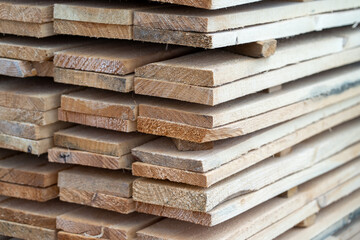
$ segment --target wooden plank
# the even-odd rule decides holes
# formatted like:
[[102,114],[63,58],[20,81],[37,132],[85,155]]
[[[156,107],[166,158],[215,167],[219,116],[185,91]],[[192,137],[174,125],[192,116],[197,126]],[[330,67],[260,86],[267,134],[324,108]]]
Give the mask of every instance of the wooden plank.
[[[179,240],[186,237],[189,238],[203,237],[210,240],[222,238],[225,239],[232,239],[235,237],[242,239],[247,239],[264,229],[269,228],[274,224],[305,205],[309,202],[333,188],[337,189],[339,184],[354,184],[349,179],[355,174],[350,174],[350,178],[347,176],[348,172],[343,167],[326,174],[316,179],[310,181],[299,187],[299,193],[295,194],[293,198],[273,198],[225,222],[209,228],[205,226],[198,225],[173,219],[167,218],[138,232],[138,236],[140,240],[147,239],[146,237],[159,238],[165,238]],[[138,207],[142,209],[160,208],[153,205],[152,206],[140,203],[137,203]],[[169,207],[164,209],[169,210]],[[340,195],[341,197],[346,195]]]
[[59,172],[58,186],[61,188],[65,188],[77,190],[83,190],[89,192],[115,196],[119,197],[128,198],[132,197],[132,184],[136,177],[132,176],[130,172],[113,171],[102,169],[91,168],[81,167],[75,167],[70,169]]
[[56,218],[57,216],[76,209],[80,206],[59,201],[58,199],[51,200],[44,203],[26,200],[14,198],[9,198],[6,200],[0,202],[1,216],[1,220],[34,226],[43,228],[56,230]]
[[6,58],[18,59],[23,60],[37,62],[46,61],[52,59],[56,51],[60,51],[66,49],[84,45],[85,44],[93,42],[90,40],[78,38],[73,38],[69,39],[61,37],[52,37],[39,39],[26,37],[7,36],[0,39],[0,56]]
[[0,105],[4,107],[15,108],[38,111],[47,111],[56,108],[60,107],[60,98],[61,94],[68,93],[79,89],[79,87],[66,85],[55,83],[49,78],[43,78],[19,79],[13,78],[1,77],[0,82]]
[[213,88],[196,86],[180,83],[136,77],[134,85],[136,94],[147,95],[173,99],[213,106],[222,103],[266,89],[313,75],[325,71],[350,64],[359,61],[359,57],[360,48],[356,48],[313,59],[288,66],[261,74],[256,75]]
[[74,164],[93,167],[111,169],[115,170],[118,169],[126,169],[131,170],[132,163],[136,160],[130,153],[119,157],[99,154],[85,151],[72,150],[65,148],[60,148],[56,147],[48,150],[48,157],[50,162],[70,164]]
[[57,113],[57,109],[50,110],[46,111],[36,111],[23,109],[13,108],[4,107],[0,106],[0,119],[8,121],[13,121],[18,122],[29,123],[41,126],[52,124],[58,121]]
[[251,43],[234,46],[226,48],[228,51],[247,56],[252,57],[258,58],[267,57],[274,55],[277,45],[277,41],[273,39],[271,40],[259,41]]
[[56,53],[54,59],[54,64],[56,67],[67,68],[119,75],[125,75],[134,72],[135,68],[136,68],[151,62],[164,60],[182,55],[194,51],[190,48],[186,48],[182,47],[157,45],[153,44],[145,44],[137,42],[117,41],[108,40],[86,46],[61,51]]
[[[325,29],[352,25],[358,21],[359,10],[349,10],[331,13],[326,13],[302,17],[271,23],[262,24],[249,27],[210,33],[204,33],[168,30],[160,29],[154,29],[138,26],[134,26],[134,40],[171,44],[212,49],[259,41],[263,40],[283,38],[321,30]],[[287,32],[283,30],[287,28]]]
[[[348,91],[340,89],[334,91],[333,93],[329,92],[329,95],[324,97],[318,97],[296,103],[280,108],[249,118],[211,129],[196,127],[190,125],[175,123],[168,121],[142,117],[138,117],[137,122],[137,130],[144,133],[170,137],[193,142],[201,143],[246,135],[266,128],[295,118],[340,102],[354,97],[355,92],[359,91],[359,87],[356,89],[351,89]],[[272,121],[268,121],[268,119],[272,119]]]
[[54,32],[57,34],[61,34],[81,36],[94,37],[98,38],[119,39],[125,39],[129,40],[133,39],[133,27],[129,25],[122,25],[108,24],[87,22],[77,21],[71,21],[59,19],[54,19]]
[[52,22],[44,23],[35,23],[21,22],[4,20],[0,20],[0,32],[4,34],[10,34],[14,35],[32,37],[41,38],[48,37],[56,35],[53,28],[53,24]]
[[[216,86],[231,82],[260,73],[279,68],[292,64],[318,57],[341,51],[344,48],[356,47],[358,44],[343,45],[344,39],[352,39],[351,42],[354,42],[360,34],[356,31],[346,28],[341,28],[327,34],[326,36],[315,33],[307,34],[293,38],[279,40],[276,52],[271,58],[256,59],[221,50],[202,51],[163,61],[151,63],[136,69],[136,76],[139,77],[184,83],[201,86]],[[313,46],[315,48],[310,51]]]
[[97,238],[101,238],[110,239],[114,238],[121,239],[125,239],[134,238],[136,235],[136,231],[146,227],[154,223],[160,219],[158,217],[137,213],[133,213],[125,215],[100,209],[84,207],[77,210],[61,215],[57,219],[57,228],[66,232],[75,234],[79,234],[86,237],[97,236]]
[[66,128],[70,127],[72,124],[60,122],[59,121],[48,125],[41,126],[29,123],[19,122],[0,120],[0,133],[3,134],[14,136],[27,139],[38,140],[52,137],[56,131]]
[[30,0],[32,1],[24,0],[2,0],[0,3],[0,8],[1,10],[0,15],[0,19],[17,21],[22,22],[29,22],[38,23],[51,22],[53,18],[53,4],[57,1],[51,0],[52,1],[36,0]]
[[49,163],[46,156],[37,157],[32,155],[26,154],[19,154],[14,156],[3,159],[0,162],[0,180],[4,182],[20,184],[37,187],[48,187],[52,185],[57,184],[57,180],[58,172],[63,170],[69,168],[69,166],[59,164]]
[[[145,144],[132,150],[132,154],[145,163],[138,162],[133,164],[133,174],[150,178],[167,179],[177,182],[181,182],[193,185],[208,187],[218,181],[222,180],[271,156],[282,150],[299,143],[328,129],[355,118],[360,115],[355,112],[359,107],[355,106],[345,110],[341,110],[325,114],[321,111],[307,116],[302,117],[276,127],[245,138],[234,139],[222,142],[222,144],[216,145],[214,150],[201,154],[194,152],[189,153],[176,151],[171,141],[164,138]],[[295,128],[294,132],[290,131],[285,133],[281,136],[274,136],[278,133],[289,127],[301,123],[305,124],[299,126],[299,129]],[[321,112],[324,114],[319,118],[311,118]],[[207,172],[202,174],[197,174],[194,172]],[[253,141],[262,145],[255,145]],[[267,133],[272,138],[268,138]],[[182,164],[177,164],[181,160]],[[149,157],[151,152],[152,159]],[[254,151],[254,148],[259,150]]]
[[172,138],[172,140],[174,144],[179,151],[195,151],[208,150],[213,149],[214,145],[214,143],[212,142],[201,143],[197,143],[181,140],[174,138]]
[[[292,153],[285,157],[268,159],[226,179],[208,188],[195,187],[182,184],[178,184],[167,181],[161,181],[149,179],[141,179],[135,180],[133,188],[133,197],[137,201],[158,205],[184,209],[195,211],[208,212],[218,205],[234,196],[238,196],[250,192],[257,191],[264,187],[285,177],[310,167],[339,152],[346,151],[345,149],[350,148],[349,152],[355,157],[360,155],[360,143],[356,144],[360,139],[360,124],[353,123],[349,125],[340,126],[330,134],[326,132],[315,137],[299,145]],[[183,196],[180,198],[171,198],[170,195]],[[347,136],[350,140],[346,142],[343,136]],[[339,143],[339,139],[343,139],[343,145]],[[339,148],[333,148],[337,142]],[[274,174],[274,169],[278,170]],[[355,146],[350,145],[355,144]]]
[[331,171],[345,164],[344,168],[350,166],[352,174],[346,171],[346,174],[350,174],[349,179],[357,175],[356,171],[353,164],[358,165],[360,164],[359,159],[351,161],[354,156],[345,157],[338,154],[311,167],[300,172],[291,175],[265,187],[257,191],[233,198],[227,201],[208,212],[197,212],[181,209],[148,204],[143,204],[143,206],[137,204],[136,210],[140,212],[173,218],[207,226],[213,226],[226,221],[257,206],[262,203],[276,196],[287,189],[294,187],[321,175]]
[[325,230],[338,221],[355,211],[360,207],[359,202],[360,195],[360,191],[357,191],[349,196],[335,203],[328,207],[321,210],[318,215],[317,220],[315,224],[307,228],[300,229],[294,228],[281,235],[276,239],[287,239],[301,236],[301,238],[306,238],[308,239],[313,238],[320,234]]
[[60,83],[70,84],[75,85],[90,87],[102,89],[125,93],[133,91],[134,87],[133,85],[134,78],[134,74],[130,74],[122,76],[113,75],[109,74],[98,73],[83,71],[67,69],[59,68],[54,68],[54,81]]
[[5,196],[18,198],[23,199],[31,200],[34,201],[45,202],[49,200],[54,199],[58,197],[59,190],[57,186],[55,185],[43,188],[29,186],[14,184],[12,183],[0,182],[0,194]]
[[23,239],[36,240],[40,238],[41,239],[52,240],[56,240],[56,230],[52,230],[44,228],[37,227],[29,225],[16,223],[2,220],[0,220],[0,233],[5,235],[19,238]]
[[279,195],[279,197],[286,198],[290,198],[294,196],[298,191],[298,187],[296,187],[298,186],[294,187]]
[[128,214],[134,212],[135,212],[135,204],[132,198],[127,198],[119,197],[107,194],[90,192],[82,190],[68,188],[64,187],[60,187],[60,200],[62,201],[79,204],[107,210],[116,212],[124,214]]
[[[360,4],[355,0],[348,0],[340,2],[333,0],[329,0],[325,2],[321,1],[314,1],[301,4],[281,1],[275,2],[271,2],[263,1],[259,3],[213,11],[210,11],[201,9],[172,6],[135,11],[135,25],[148,28],[173,30],[193,32],[217,32],[221,31],[274,22],[306,16],[357,8]],[[273,14],[275,12],[278,14]]]
[[359,228],[360,230],[360,219],[358,218],[357,218],[349,224],[350,225],[342,229],[334,234],[332,235],[334,236],[336,240],[341,240],[341,239],[345,240],[352,239],[350,240],[354,240],[357,238],[351,239],[351,238],[358,235],[360,233]]
[[296,227],[302,228],[306,228],[312,226],[314,224],[315,224],[317,216],[318,215],[314,214],[310,216],[305,219],[301,222],[296,225]]
[[126,120],[116,118],[106,117],[97,116],[74,112],[66,111],[60,108],[58,110],[58,119],[62,121],[76,123],[89,126],[100,128],[124,132],[135,132],[136,130],[136,121]]
[[37,62],[32,62],[21,60],[12,59],[4,58],[0,58],[0,60],[1,72],[0,70],[1,75],[24,78],[27,77],[39,76],[46,77],[52,77],[53,75],[53,64],[51,61]]
[[351,66],[342,68],[306,78],[283,85],[282,91],[270,95],[262,92],[253,94],[225,103],[212,107],[187,103],[179,103],[178,101],[164,100],[153,103],[140,103],[139,108],[139,115],[141,116],[159,119],[201,127],[208,128],[212,128],[224,125],[243,119],[255,116],[268,111],[321,95],[326,95],[334,89],[338,88],[353,77],[356,82],[356,76],[348,74],[354,68]]
[[131,149],[137,146],[139,146],[155,138],[154,136],[137,133],[120,133],[118,132],[84,126],[76,126],[68,129],[64,129],[59,131],[54,134],[54,139],[55,145],[61,147],[69,149],[75,149],[95,153],[107,155],[120,157],[131,153]]
[[199,1],[179,0],[150,0],[152,1],[170,3],[174,4],[190,6],[199,8],[210,9],[217,9],[229,7],[251,3],[260,1],[262,0],[242,0],[238,1],[226,0],[207,0]]
[[4,148],[12,150],[19,151],[36,155],[40,155],[46,153],[47,153],[48,149],[52,148],[54,146],[52,137],[39,140],[34,140],[17,137],[4,134],[0,134],[0,148]]
[[57,235],[57,239],[60,240],[93,240],[97,239],[101,240],[105,240],[104,238],[94,237],[87,237],[80,234],[75,234],[62,231],[59,231]]

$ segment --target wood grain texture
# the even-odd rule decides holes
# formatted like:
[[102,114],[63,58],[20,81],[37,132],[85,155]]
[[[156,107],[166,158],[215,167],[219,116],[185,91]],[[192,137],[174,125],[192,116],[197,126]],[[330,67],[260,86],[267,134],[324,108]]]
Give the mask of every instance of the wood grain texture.
[[214,142],[198,143],[191,142],[177,139],[176,138],[172,138],[172,140],[174,144],[179,151],[195,151],[208,150],[213,149],[214,145]]
[[322,13],[339,11],[356,8],[360,6],[358,2],[354,0],[350,0],[339,2],[335,0],[331,0],[327,2],[314,1],[302,4],[291,3],[282,1],[274,2],[263,1],[259,3],[213,11],[191,8],[172,6],[135,11],[135,24],[143,27],[157,29],[163,29],[193,32],[217,32],[232,29],[241,28],[268,23],[276,22],[305,16],[314,15]]
[[0,20],[0,32],[6,34],[10,34],[14,35],[32,37],[41,38],[48,37],[56,35],[53,28],[53,24],[52,22],[44,23],[35,23],[21,22],[5,20]]
[[23,239],[36,240],[40,238],[40,239],[49,240],[56,240],[56,230],[52,230],[44,228],[37,227],[29,225],[0,220],[0,233],[7,236],[10,236]]
[[93,240],[97,239],[101,240],[105,240],[104,238],[94,237],[90,237],[84,236],[80,234],[75,234],[62,231],[59,231],[57,234],[57,239],[60,240]]
[[128,239],[135,238],[137,231],[146,227],[158,221],[160,218],[148,215],[137,213],[132,213],[126,215],[94,208],[84,207],[77,210],[61,215],[57,219],[57,228],[63,231],[88,237],[95,236],[107,239]]
[[133,27],[130,25],[124,25],[108,24],[88,22],[76,21],[72,21],[60,19],[54,19],[54,32],[57,34],[61,34],[81,36],[94,37],[98,38],[119,39],[125,39],[129,40],[133,39]]
[[150,0],[153,1],[159,2],[170,3],[180,5],[184,5],[194,7],[208,9],[217,9],[229,7],[251,3],[260,1],[262,0],[242,0],[238,1],[226,0],[203,0],[199,1],[179,0]]
[[57,109],[50,110],[46,111],[35,111],[23,109],[13,108],[4,107],[0,106],[0,119],[7,121],[13,121],[18,122],[29,123],[41,126],[52,124],[58,121],[57,113]]
[[261,74],[256,75],[216,87],[204,87],[196,86],[180,83],[157,80],[138,77],[135,78],[135,93],[145,95],[167,98],[213,106],[222,103],[252,94],[265,89],[287,83],[325,71],[357,62],[359,59],[360,48],[355,48],[328,55],[288,66]]
[[124,214],[128,214],[135,211],[135,204],[132,198],[124,198],[111,195],[107,194],[90,192],[82,190],[73,189],[64,187],[60,187],[60,200],[62,201],[79,204],[107,210],[116,212]]
[[52,77],[53,75],[53,64],[51,61],[37,62],[31,62],[20,60],[4,58],[0,58],[1,75],[3,75],[13,77],[19,77],[21,78],[37,76],[48,77]]
[[81,47],[62,51],[56,53],[54,59],[54,63],[56,67],[67,68],[119,75],[125,75],[134,72],[135,68],[151,62],[164,60],[182,55],[194,51],[190,48],[172,46],[165,46],[152,44],[148,44],[136,42],[104,40],[96,43]]
[[7,36],[0,39],[0,56],[6,58],[18,59],[23,60],[35,62],[39,62],[51,60],[53,57],[55,52],[58,51],[83,45],[91,42],[91,40],[76,38],[67,39],[63,37],[53,37],[37,39],[28,37]]
[[[279,151],[276,149],[285,149],[292,145],[292,146],[301,142],[325,130],[350,120],[359,116],[353,112],[355,108],[349,109],[332,116],[310,124],[302,129],[264,146],[256,151],[252,151],[248,154],[243,155],[225,164],[205,173],[196,173],[182,170],[169,167],[158,166],[146,163],[142,163],[138,162],[133,164],[132,169],[133,174],[137,176],[141,176],[158,179],[167,179],[175,182],[179,182],[197,186],[208,187],[224,179],[269,157]],[[221,153],[223,157],[226,155],[226,151]],[[230,153],[234,153],[234,150],[230,150]],[[214,157],[217,154],[212,153]],[[209,157],[205,157],[205,159],[210,159]],[[176,159],[179,161],[180,158]],[[191,165],[188,164],[187,167]]]
[[71,128],[61,130],[55,133],[54,136],[55,145],[63,148],[81,150],[89,152],[112,156],[120,157],[131,153],[131,149],[137,146],[139,146],[155,138],[154,136],[137,133],[121,133],[114,131],[112,131],[84,126],[76,126]]
[[134,87],[133,85],[134,75],[130,74],[122,76],[113,75],[109,74],[98,73],[83,71],[67,69],[59,68],[54,68],[54,81],[60,83],[70,84],[75,85],[90,87],[102,89],[125,93],[133,91]]
[[226,48],[228,51],[239,54],[251,57],[259,58],[266,57],[264,58],[272,56],[275,53],[277,45],[277,41],[273,39],[271,40],[259,41],[251,43],[234,46]]
[[46,153],[47,153],[48,149],[54,147],[53,138],[51,137],[38,140],[34,140],[22,138],[14,136],[4,134],[0,134],[0,147],[3,148],[22,152],[29,153],[36,155],[40,155]]
[[60,148],[56,147],[48,150],[48,157],[50,162],[58,163],[73,164],[101,168],[117,170],[120,169],[126,169],[130,170],[132,164],[135,160],[131,154],[127,154],[119,157],[99,154],[95,153],[91,153],[86,151],[75,150],[71,150],[66,148]]
[[57,216],[76,209],[80,206],[59,201],[58,199],[51,200],[46,202],[38,202],[20,199],[14,198],[8,198],[7,200],[1,201],[0,206],[1,211],[0,218],[2,220],[24,224],[44,228],[56,230],[56,218]]
[[[160,29],[154,29],[138,26],[134,26],[134,40],[150,42],[173,44],[179,45],[212,49],[265,40],[283,38],[321,30],[331,28],[352,25],[358,21],[359,10],[348,10],[339,12],[318,14],[310,16],[301,17],[277,22],[257,25],[244,28],[240,28],[212,33],[204,33],[168,30]],[[287,31],[283,31],[283,29],[287,29]]]
[[78,90],[80,87],[55,83],[49,78],[37,78],[21,79],[13,78],[1,77],[0,82],[0,105],[4,107],[23,109],[37,111],[46,111],[54,109],[60,107],[60,98],[61,94],[67,93]]
[[97,116],[74,112],[66,111],[60,108],[58,110],[58,119],[62,121],[76,123],[80,124],[94,127],[107,129],[112,130],[123,132],[135,132],[136,130],[136,121],[125,120],[116,118],[106,117]]
[[40,187],[48,187],[52,185],[57,184],[58,172],[69,168],[69,166],[51,163],[48,162],[46,156],[37,157],[32,155],[26,154],[19,154],[14,156],[3,159],[0,162],[0,180],[4,182],[20,184],[29,186]]

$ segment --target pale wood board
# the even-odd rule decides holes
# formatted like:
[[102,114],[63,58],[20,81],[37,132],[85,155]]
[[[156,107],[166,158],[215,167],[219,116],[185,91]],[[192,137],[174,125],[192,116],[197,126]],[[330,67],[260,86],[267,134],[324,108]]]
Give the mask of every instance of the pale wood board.
[[107,194],[100,193],[94,192],[90,192],[83,190],[73,189],[64,187],[60,187],[60,200],[63,201],[73,203],[90,206],[95,208],[99,208],[124,214],[128,214],[134,212],[135,212],[135,204],[132,198],[127,198],[119,197]]
[[50,110],[46,111],[36,111],[16,108],[12,108],[4,107],[0,106],[0,119],[8,121],[13,121],[18,122],[29,123],[41,126],[43,126],[55,123],[58,121],[57,110],[57,109]]
[[134,87],[133,80],[134,82],[134,74],[130,74],[122,76],[107,74],[76,70],[60,68],[55,67],[54,70],[54,81],[60,83],[70,84],[75,85],[90,87],[102,89],[125,93],[133,91]]
[[48,159],[50,162],[70,164],[74,164],[93,167],[111,169],[116,170],[120,169],[124,169],[131,170],[131,164],[135,161],[134,157],[130,153],[126,154],[119,157],[88,152],[86,151],[75,150],[71,150],[67,148],[60,148],[56,147],[48,150]]
[[[348,240],[357,235],[360,233],[359,228],[360,230],[360,219],[358,218],[357,218],[349,224],[350,225],[346,227],[333,234],[334,240]],[[329,239],[325,239],[327,240],[331,240],[331,236]],[[354,240],[356,239],[355,237]]]
[[54,59],[54,64],[56,67],[67,68],[119,75],[125,75],[134,72],[135,68],[142,66],[151,62],[164,60],[182,55],[195,50],[189,48],[173,46],[168,46],[136,42],[109,40],[105,40],[100,42],[77,48],[61,51],[56,53]]
[[62,37],[53,37],[37,39],[28,37],[7,36],[0,39],[0,57],[8,58],[39,62],[49,60],[53,58],[55,52],[66,49],[84,45],[92,42],[91,40],[80,38],[73,38],[69,39]]
[[46,156],[39,157],[27,154],[19,154],[17,155],[0,160],[0,180],[4,182],[20,184],[29,186],[40,187],[48,187],[52,185],[57,184],[58,172],[70,167],[66,165],[57,164],[53,163],[49,163]]
[[161,219],[158,217],[137,213],[131,213],[126,215],[95,208],[84,207],[77,210],[61,215],[57,219],[57,228],[63,231],[88,237],[96,236],[107,239],[128,239],[135,238],[137,231],[146,227]]
[[60,108],[58,110],[58,119],[62,121],[76,123],[80,124],[94,127],[107,129],[112,130],[123,132],[135,132],[136,130],[136,121],[126,120],[121,119],[117,118],[105,117],[99,116],[80,113],[74,112],[66,111]]
[[[161,138],[132,149],[132,154],[145,163],[160,165],[162,166],[198,172],[205,172],[219,167],[236,159],[240,158],[248,153],[252,155],[251,150],[257,149],[263,146],[282,138],[285,138],[277,142],[284,147],[280,149],[274,145],[271,146],[277,150],[267,156],[269,157],[308,138],[337,125],[355,118],[359,115],[357,112],[350,112],[351,109],[355,111],[360,107],[356,106],[356,102],[352,99],[336,105],[331,106],[303,116],[271,128],[267,129],[245,136],[217,142],[215,142],[214,149],[210,151],[190,152],[178,152],[169,139]],[[284,145],[282,141],[286,139],[290,139],[289,135],[295,134],[300,134],[290,142]],[[343,119],[338,118],[343,111]],[[260,154],[260,150],[256,153]],[[237,168],[241,167],[238,164]],[[317,124],[324,124],[321,126]]]
[[[287,156],[279,158],[268,159],[226,179],[208,188],[197,187],[174,183],[167,181],[158,181],[150,179],[141,179],[135,180],[133,188],[133,198],[137,201],[158,205],[178,208],[196,211],[207,212],[223,202],[235,196],[241,195],[258,190],[285,177],[308,168],[337,153],[343,151],[360,140],[360,124],[352,123],[354,124],[339,127],[330,134],[326,132],[307,141],[297,146],[293,152]],[[351,147],[354,156],[360,156],[360,144]],[[173,195],[183,196],[180,198],[172,198]],[[348,137],[349,141],[345,141]],[[337,144],[337,148],[333,147]],[[343,144],[339,143],[340,140]]]
[[[193,126],[185,124],[150,118],[140,116],[137,120],[137,130],[140,132],[157,135],[170,137],[193,142],[201,143],[214,141],[234,137],[236,137],[249,134],[274,125],[284,122],[309,113],[355,97],[360,93],[360,86],[345,90],[354,85],[350,83],[349,86],[345,83],[342,87],[334,89],[324,96],[316,97],[295,103],[242,120],[238,121],[222,126],[210,129]],[[270,119],[273,121],[268,121]]]
[[48,37],[56,35],[54,31],[53,24],[52,22],[44,23],[35,23],[21,22],[5,20],[0,20],[0,32],[4,34],[9,34],[14,35],[31,37],[42,38]]
[[46,111],[60,107],[60,98],[61,94],[67,93],[78,90],[80,87],[55,83],[49,78],[35,78],[23,79],[4,77],[0,77],[0,106],[12,108],[24,109],[28,110],[39,111]]
[[134,87],[136,94],[154,96],[173,99],[212,106],[229,101],[255,93],[268,88],[304,78],[315,74],[335,68],[354,63],[360,60],[360,47],[346,50],[340,52],[325,56],[305,61],[274,70],[235,81],[230,83],[215,87],[207,87],[195,86],[181,83],[164,81],[138,77],[135,77]]
[[185,5],[199,8],[210,9],[217,9],[229,7],[246,4],[260,1],[262,0],[239,0],[235,1],[231,0],[207,0],[199,1],[179,0],[150,0],[152,1],[168,3],[176,4],[181,5]]
[[[340,27],[354,24],[359,21],[359,10],[348,10],[339,12],[319,14],[291,19],[277,22],[257,25],[249,27],[223,31],[212,33],[203,33],[155,29],[145,28],[147,27],[134,26],[134,40],[161,43],[172,44],[212,49],[265,40],[270,39],[275,39],[289,37],[330,28]],[[283,30],[287,28],[287,32]]]
[[57,216],[76,209],[80,206],[59,201],[58,199],[51,200],[43,203],[39,202],[32,201],[14,198],[9,198],[6,200],[0,202],[0,206],[1,212],[0,219],[2,220],[24,224],[43,228],[52,229],[56,230],[56,218]]
[[356,8],[360,6],[359,2],[355,0],[348,0],[340,2],[336,0],[329,0],[327,1],[313,1],[301,4],[281,1],[275,2],[263,1],[259,3],[213,11],[186,7],[171,6],[165,7],[141,10],[136,11],[134,17],[134,24],[143,27],[158,29],[163,29],[194,32],[215,32],[255,25],[286,20],[294,18],[318,14],[328,12],[332,12]]
[[0,148],[4,148],[17,151],[34,154],[35,155],[40,155],[46,153],[47,153],[48,149],[54,147],[53,138],[51,137],[38,140],[34,140],[22,138],[14,136],[4,134],[0,134]]
[[59,131],[54,134],[54,142],[56,146],[65,148],[70,149],[81,150],[89,152],[107,155],[120,157],[131,153],[131,149],[137,146],[139,146],[156,138],[154,136],[137,133],[121,133],[104,129],[100,129],[86,126],[76,126],[71,128],[65,129]]

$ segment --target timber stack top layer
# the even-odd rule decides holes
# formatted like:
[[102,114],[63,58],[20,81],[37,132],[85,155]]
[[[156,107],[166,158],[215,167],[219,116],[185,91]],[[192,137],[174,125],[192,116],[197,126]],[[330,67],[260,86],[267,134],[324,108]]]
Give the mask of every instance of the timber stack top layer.
[[356,0],[124,0],[101,1],[83,0],[0,0],[0,138],[0,239],[59,240],[120,240],[124,239],[157,240],[279,239],[360,240],[360,30],[357,25],[360,20],[360,2]]

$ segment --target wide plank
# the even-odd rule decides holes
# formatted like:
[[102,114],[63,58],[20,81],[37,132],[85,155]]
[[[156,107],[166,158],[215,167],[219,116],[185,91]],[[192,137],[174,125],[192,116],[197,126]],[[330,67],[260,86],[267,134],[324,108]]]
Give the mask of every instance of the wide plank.
[[29,123],[41,126],[43,126],[55,123],[58,121],[57,110],[57,109],[50,110],[46,111],[38,111],[15,108],[11,108],[5,107],[0,106],[0,119],[7,121],[21,122],[25,123]]

